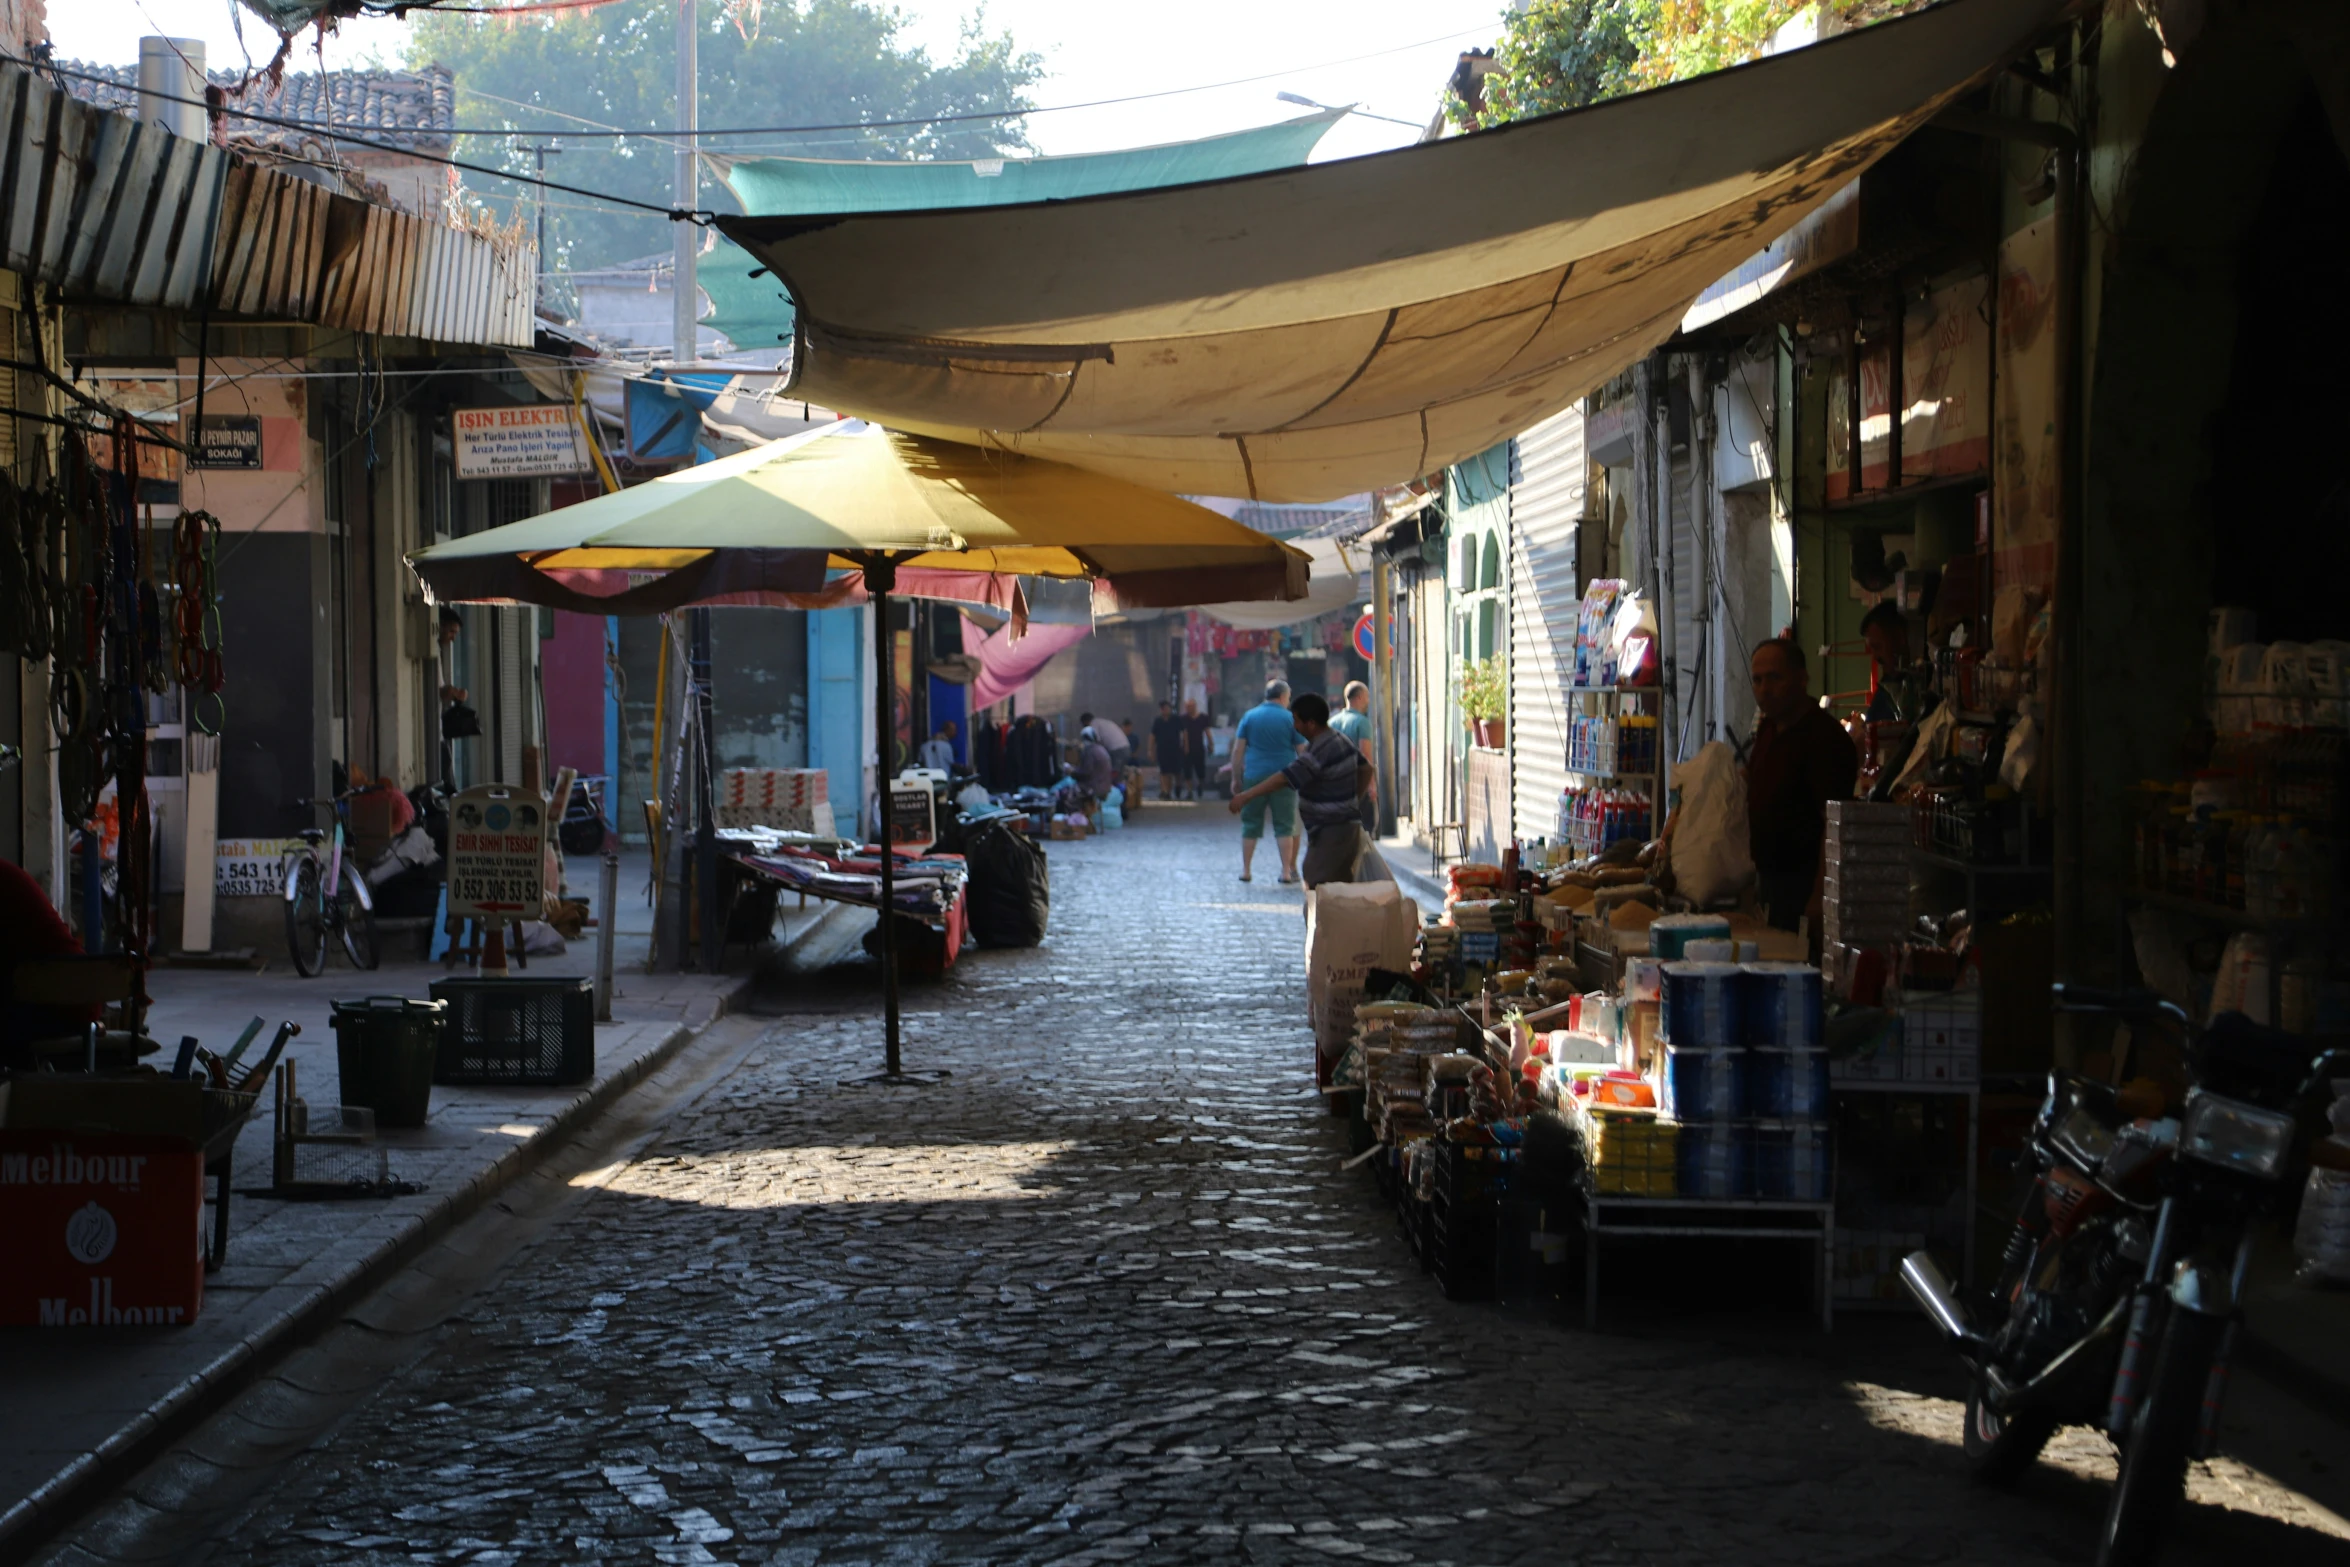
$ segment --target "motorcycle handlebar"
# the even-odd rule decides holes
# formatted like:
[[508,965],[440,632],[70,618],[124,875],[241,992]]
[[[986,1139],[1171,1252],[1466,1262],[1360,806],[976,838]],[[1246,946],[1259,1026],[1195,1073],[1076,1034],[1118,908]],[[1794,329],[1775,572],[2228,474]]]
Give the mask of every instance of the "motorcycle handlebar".
[[2098,987],[2069,982],[2058,982],[2052,986],[2052,1004],[2058,1012],[2106,1014],[2139,1018],[2162,1018],[2181,1028],[2191,1027],[2190,1021],[2182,1009],[2158,993],[2150,990]]

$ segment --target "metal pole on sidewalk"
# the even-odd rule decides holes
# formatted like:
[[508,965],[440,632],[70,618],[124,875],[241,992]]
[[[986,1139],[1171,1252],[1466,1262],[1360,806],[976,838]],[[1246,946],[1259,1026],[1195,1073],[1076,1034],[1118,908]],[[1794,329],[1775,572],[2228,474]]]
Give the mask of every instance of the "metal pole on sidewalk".
[[893,801],[890,775],[894,737],[894,696],[889,619],[891,590],[894,585],[894,563],[878,562],[864,569],[873,612],[876,672],[878,759],[877,777],[878,831],[881,853],[880,884],[880,926],[885,1008],[885,1075],[892,1080],[902,1076],[901,1041],[894,889]]
[[611,1022],[616,935],[619,864],[616,833],[608,826],[600,871],[597,910],[598,920],[597,964],[594,991],[596,1021]]
[[718,973],[722,967],[724,939],[719,899],[716,838],[712,677],[713,644],[712,611],[704,606],[690,610],[690,651],[695,729],[692,768],[696,827],[695,848],[695,901],[701,937],[701,966],[704,973]]

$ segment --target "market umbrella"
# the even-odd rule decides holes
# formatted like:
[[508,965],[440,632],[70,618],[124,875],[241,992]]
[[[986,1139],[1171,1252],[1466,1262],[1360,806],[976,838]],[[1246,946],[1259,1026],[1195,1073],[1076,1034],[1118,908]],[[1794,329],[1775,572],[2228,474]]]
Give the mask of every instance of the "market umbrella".
[[[1132,607],[1304,597],[1309,581],[1305,554],[1177,497],[1057,463],[898,433],[850,420],[410,555],[409,561],[435,602],[518,602],[610,616],[713,603],[826,604],[856,586],[873,600],[878,712],[891,707],[887,606],[893,593],[1015,605],[1020,577],[1092,579],[1098,596]],[[882,938],[888,1079],[901,1080],[887,722],[879,754]]]

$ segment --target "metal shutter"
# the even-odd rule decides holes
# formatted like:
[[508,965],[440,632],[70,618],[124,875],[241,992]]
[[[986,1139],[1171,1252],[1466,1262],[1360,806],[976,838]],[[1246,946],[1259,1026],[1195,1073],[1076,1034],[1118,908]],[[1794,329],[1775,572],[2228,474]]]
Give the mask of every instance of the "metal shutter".
[[1520,843],[1555,838],[1567,747],[1567,690],[1573,682],[1580,589],[1577,537],[1585,505],[1587,463],[1583,413],[1578,406],[1561,413],[1522,433],[1516,440],[1517,468],[1511,492],[1508,566],[1510,717],[1514,829]]

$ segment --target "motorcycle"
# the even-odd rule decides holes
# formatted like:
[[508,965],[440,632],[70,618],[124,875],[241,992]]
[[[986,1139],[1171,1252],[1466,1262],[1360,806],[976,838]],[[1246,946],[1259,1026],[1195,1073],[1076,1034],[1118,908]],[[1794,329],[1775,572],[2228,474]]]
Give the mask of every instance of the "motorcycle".
[[2146,1078],[2113,1085],[2057,1071],[2027,1140],[2031,1181],[1989,1291],[1966,1301],[1927,1251],[1912,1253],[1900,1267],[1904,1286],[1968,1365],[1964,1455],[1978,1480],[2000,1485],[2023,1474],[2062,1425],[2095,1424],[2118,1446],[2121,1464],[2101,1533],[2098,1567],[2128,1567],[2151,1559],[2184,1486],[2187,1463],[2214,1453],[2257,1218],[2288,1203],[2305,1162],[2350,1169],[2350,1147],[2328,1140],[2305,1145],[2298,1110],[2344,1052],[2313,1053],[2305,1041],[2229,1012],[2198,1033],[2182,1010],[2152,993],[2101,991],[2062,983],[2053,988],[2057,1011],[2109,1016],[2174,1034],[2184,1045],[2192,1084],[2179,1104]]

